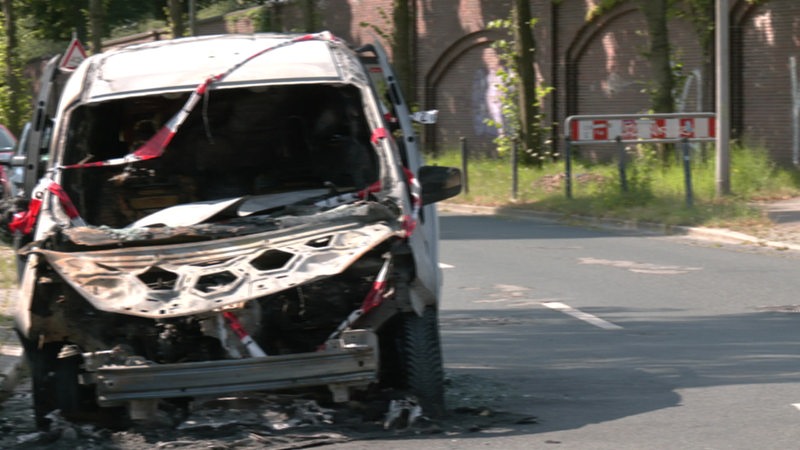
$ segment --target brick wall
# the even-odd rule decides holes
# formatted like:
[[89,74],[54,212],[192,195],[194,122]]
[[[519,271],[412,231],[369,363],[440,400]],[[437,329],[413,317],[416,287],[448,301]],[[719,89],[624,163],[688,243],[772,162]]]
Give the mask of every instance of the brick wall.
[[[556,89],[546,100],[542,110],[549,125],[556,126],[570,114],[634,113],[647,111],[651,102],[645,90],[653,76],[643,54],[647,49],[645,20],[633,0],[624,3],[598,19],[587,23],[587,8],[597,0],[531,0],[532,14],[539,19],[534,30],[537,43],[536,62],[541,82]],[[423,139],[427,149],[451,149],[459,147],[459,137],[466,137],[473,152],[492,155],[494,130],[482,123],[486,117],[497,117],[496,70],[500,62],[490,44],[503,36],[500,32],[486,29],[488,21],[509,16],[510,0],[417,0],[416,75],[416,98],[410,100],[421,108],[440,109],[440,123],[425,128]],[[793,104],[789,58],[800,55],[800,3],[796,0],[768,0],[756,7],[744,0],[732,0],[732,85],[731,108],[736,135],[745,141],[763,144],[777,161],[788,164],[793,159]],[[373,41],[372,30],[360,23],[369,23],[390,34],[390,27],[380,11],[391,17],[392,0],[317,0],[319,26],[357,45]],[[703,60],[697,37],[690,24],[682,19],[673,19],[669,25],[670,38],[676,56],[691,84],[686,93],[684,107],[686,111],[713,110],[713,72]],[[287,5],[284,24],[286,30],[299,30],[302,25],[300,12]],[[560,130],[553,141],[554,151],[561,150]],[[210,30],[220,31],[211,24],[203,24]],[[702,90],[696,89],[702,79]]]
[[[800,3],[795,0],[774,0],[757,7],[751,8],[733,23],[742,29],[742,57],[740,98],[733,98],[732,102],[741,118],[739,124],[745,141],[766,147],[778,162],[789,163],[793,158],[793,128],[799,125],[792,120],[793,100],[790,58],[800,58]],[[800,69],[795,68],[795,77],[800,79]]]

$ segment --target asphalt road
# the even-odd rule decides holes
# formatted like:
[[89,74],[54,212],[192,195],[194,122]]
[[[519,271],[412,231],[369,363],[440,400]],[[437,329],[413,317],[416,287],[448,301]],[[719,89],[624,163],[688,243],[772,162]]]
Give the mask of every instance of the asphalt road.
[[485,448],[524,449],[787,449],[800,447],[800,309],[797,297],[800,253],[694,241],[676,237],[655,237],[576,228],[544,221],[450,215],[442,217],[441,257],[445,268],[444,299],[441,316],[450,406],[510,412],[512,417],[536,417],[535,421],[489,420],[476,424],[474,417],[464,418],[466,432],[423,436],[409,440],[350,442],[333,448],[458,449]]
[[[409,430],[372,432],[348,443],[325,446],[332,449],[567,449],[618,450],[637,449],[800,449],[800,303],[797,299],[800,251],[784,251],[752,245],[729,245],[676,237],[653,236],[573,227],[541,220],[446,214],[441,217],[441,256],[445,278],[441,316],[449,412],[441,427],[422,427]],[[133,434],[128,443],[114,448],[152,448]],[[14,429],[20,424],[7,420],[0,431]],[[12,400],[29,403],[23,392]],[[185,448],[201,448],[203,440],[199,440]],[[62,438],[56,444],[73,445]]]

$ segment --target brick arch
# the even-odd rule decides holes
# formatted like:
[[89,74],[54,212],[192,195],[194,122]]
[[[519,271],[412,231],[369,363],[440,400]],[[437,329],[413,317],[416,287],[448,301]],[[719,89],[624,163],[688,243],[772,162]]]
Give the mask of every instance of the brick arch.
[[[793,114],[797,99],[793,94],[792,76],[797,76],[797,69],[791,74],[790,58],[800,57],[800,30],[797,25],[800,14],[800,4],[795,0],[771,0],[750,4],[742,0],[733,5],[730,16],[730,99],[731,137],[750,146],[762,147],[767,150],[772,160],[782,165],[797,167],[797,148],[794,133],[800,124],[796,123]],[[769,28],[756,22],[757,17],[770,18]],[[768,28],[771,34],[769,38],[765,32]]]
[[579,62],[591,43],[595,42],[598,36],[604,31],[612,26],[611,24],[622,17],[638,13],[639,9],[634,5],[628,3],[615,8],[609,12],[602,15],[583,25],[578,31],[567,48],[565,56],[565,80],[566,88],[565,101],[566,105],[565,116],[573,115],[578,113],[578,100],[579,96],[578,77]]
[[[470,51],[476,48],[487,46],[503,37],[503,32],[499,30],[481,30],[462,36],[445,49],[434,62],[424,76],[424,100],[425,109],[437,109],[436,90],[444,77],[448,72],[454,63]],[[425,141],[427,150],[432,151],[437,148],[437,126],[425,128]]]
[[742,100],[745,96],[744,75],[744,44],[743,39],[744,27],[758,9],[766,2],[753,4],[745,0],[739,0],[732,5],[729,18],[730,28],[729,62],[730,72],[730,115],[731,137],[738,139],[742,137],[744,126],[744,104]]

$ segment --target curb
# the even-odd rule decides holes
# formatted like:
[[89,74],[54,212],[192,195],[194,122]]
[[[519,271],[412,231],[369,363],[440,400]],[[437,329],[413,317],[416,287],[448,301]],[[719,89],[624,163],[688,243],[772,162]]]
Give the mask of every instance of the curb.
[[543,220],[551,222],[575,224],[617,230],[633,230],[655,234],[668,235],[678,235],[702,240],[732,244],[747,244],[779,250],[789,250],[800,251],[800,245],[782,242],[761,239],[747,234],[730,230],[704,227],[692,227],[668,225],[629,220],[597,218],[586,216],[576,216],[557,213],[533,211],[516,208],[440,203],[438,207],[440,212],[452,212],[464,214],[483,215],[491,215],[521,219],[530,219]]

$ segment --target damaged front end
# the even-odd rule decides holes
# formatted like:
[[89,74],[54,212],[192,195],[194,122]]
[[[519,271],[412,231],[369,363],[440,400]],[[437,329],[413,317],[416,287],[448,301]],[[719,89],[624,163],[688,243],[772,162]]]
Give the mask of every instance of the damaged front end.
[[[127,231],[100,227],[71,227],[59,230],[26,248],[35,272],[30,305],[29,347],[53,350],[52,366],[75,365],[74,389],[89,388],[96,404],[102,407],[128,405],[131,418],[146,418],[160,399],[216,396],[235,392],[329,386],[335,401],[347,401],[352,388],[362,389],[379,380],[380,357],[378,335],[383,323],[399,312],[411,310],[408,291],[414,268],[398,211],[375,201],[358,201],[336,207],[313,206],[302,208],[304,214],[260,218],[260,224],[252,225],[253,218],[185,227],[155,227],[129,232],[125,241],[119,237]],[[53,383],[64,385],[68,380],[54,378]],[[237,236],[244,228],[258,231]]]
[[[18,233],[30,233],[31,241],[19,251],[25,258],[16,325],[30,362],[34,386],[34,407],[41,426],[47,413],[57,408],[67,417],[101,407],[128,406],[131,418],[147,418],[160,400],[222,395],[240,391],[328,386],[336,401],[347,401],[351,391],[380,381],[400,386],[435,386],[427,394],[441,405],[441,362],[435,313],[439,282],[434,239],[435,210],[424,224],[421,184],[406,166],[413,140],[401,151],[386,127],[377,95],[357,57],[339,41],[322,34],[299,38],[270,38],[274,49],[301,42],[307,54],[286,53],[296,66],[280,66],[282,77],[294,69],[305,78],[253,79],[226,71],[188,92],[184,83],[160,85],[183,69],[135,78],[117,61],[166,51],[165,62],[190,51],[179,46],[220,47],[219,56],[235,54],[224,49],[263,43],[252,37],[227,37],[159,43],[91,58],[72,76],[86,79],[68,86],[55,125],[50,170],[34,190],[28,211],[12,223]],[[440,191],[429,190],[429,203],[457,194],[459,186],[449,172],[434,170]],[[412,383],[402,377],[431,372]],[[267,62],[257,76],[279,67]],[[404,360],[419,368],[404,373]],[[304,59],[315,55],[319,60],[310,65]]]

